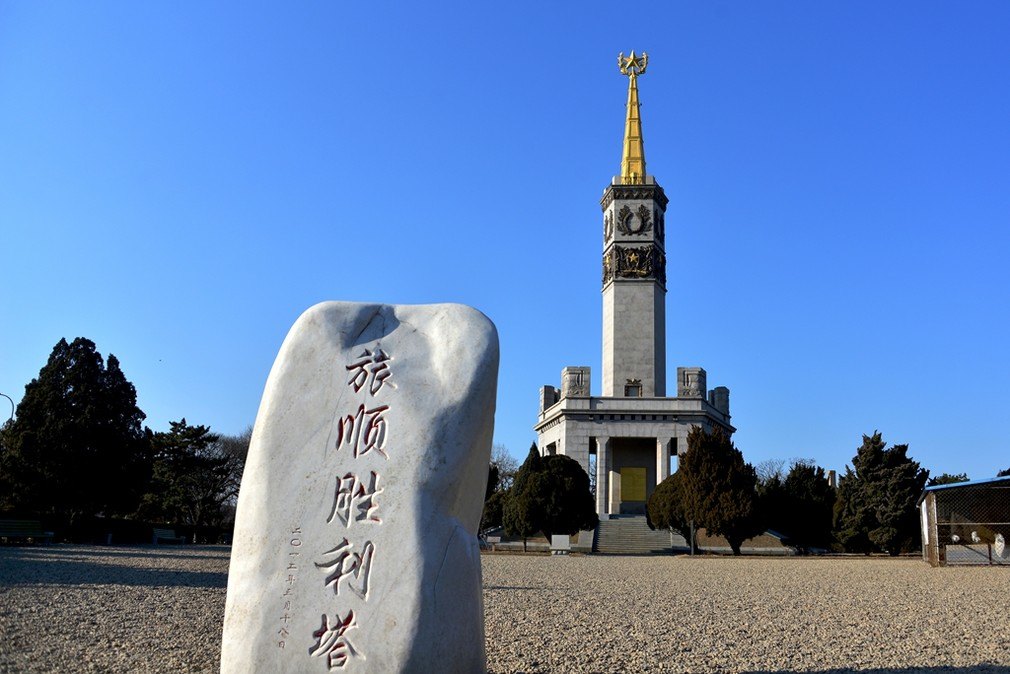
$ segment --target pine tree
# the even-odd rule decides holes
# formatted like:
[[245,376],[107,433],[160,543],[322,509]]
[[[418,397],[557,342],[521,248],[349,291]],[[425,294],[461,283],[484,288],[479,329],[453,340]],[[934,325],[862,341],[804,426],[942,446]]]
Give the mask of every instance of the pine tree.
[[508,491],[503,504],[503,524],[507,535],[523,537],[524,553],[527,547],[527,539],[542,528],[542,510],[540,500],[537,495],[539,488],[538,482],[542,468],[542,460],[535,444],[533,444],[526,459],[516,473],[512,486]]
[[953,484],[970,481],[966,473],[954,474],[943,473],[938,476],[932,477],[928,480],[928,485],[931,486]]
[[684,477],[684,472],[678,471],[662,481],[648,498],[646,505],[647,523],[651,529],[668,529],[681,535],[688,541],[693,554],[696,545],[694,538],[694,522],[697,516],[692,514],[689,506],[685,501],[681,487]]
[[570,457],[562,455],[550,455],[541,460],[541,472],[536,483],[538,504],[541,509],[541,530],[549,540],[553,534],[573,535],[581,531],[594,530],[598,523],[593,496],[590,490],[589,476],[579,463]]
[[902,552],[918,549],[920,540],[919,521],[916,503],[928,479],[928,471],[921,468],[919,464],[907,456],[908,444],[894,445],[885,452],[884,472],[880,481],[876,483],[873,495],[878,526],[869,532],[870,541],[894,557]]
[[136,405],[136,389],[126,378],[116,357],[110,354],[106,362],[90,340],[78,338],[68,344],[64,338],[58,342],[38,376],[27,385],[14,422],[5,431],[6,450],[0,459],[4,498],[0,507],[51,516],[71,525],[81,516],[128,514],[135,509],[148,466],[147,445],[142,425],[145,415]]
[[920,468],[919,464],[907,456],[907,445],[894,445],[889,450],[878,431],[871,436],[863,435],[863,442],[853,460],[854,470],[847,467],[846,473],[841,479],[834,514],[835,537],[845,551],[868,553],[878,549],[893,555],[916,548],[918,537],[918,523],[915,503],[928,478],[928,472]]
[[845,474],[840,478],[838,498],[834,510],[834,522],[835,536],[842,549],[848,552],[869,554],[875,548],[869,537],[869,532],[876,527],[876,521],[871,484],[877,481],[882,468],[885,445],[878,431],[871,436],[863,435],[863,442],[853,460],[854,469],[847,466]]
[[232,476],[232,457],[222,452],[218,436],[202,425],[190,426],[184,418],[177,422],[170,422],[170,431],[166,433],[155,433],[152,439],[153,459],[152,479],[141,503],[140,514],[147,519],[155,519],[174,524],[188,525],[197,528],[220,524],[224,514],[223,507],[229,496],[228,486]]
[[744,461],[742,454],[718,427],[709,434],[696,425],[688,434],[688,451],[681,460],[678,473],[684,472],[683,481],[678,492],[683,505],[682,513],[696,518],[696,526],[704,526],[710,535],[720,535],[726,538],[735,556],[739,554],[743,541],[761,532],[756,505],[756,488],[757,478],[755,469]]
[[500,525],[502,516],[502,506],[501,491],[499,490],[500,480],[500,472],[498,466],[492,461],[489,466],[484,505],[482,511],[480,526],[481,532]]
[[783,531],[794,542],[822,548],[830,547],[833,509],[836,498],[835,490],[828,482],[824,469],[813,464],[800,461],[793,464],[783,483],[786,505]]
[[758,500],[758,508],[764,528],[786,535],[790,529],[792,516],[790,500],[785,487],[785,478],[780,469],[762,476],[758,468],[759,477],[756,489]]

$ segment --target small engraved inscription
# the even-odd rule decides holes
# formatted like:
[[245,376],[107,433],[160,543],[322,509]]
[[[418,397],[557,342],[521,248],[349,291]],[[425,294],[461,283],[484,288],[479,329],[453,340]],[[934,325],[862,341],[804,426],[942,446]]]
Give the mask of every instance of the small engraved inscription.
[[287,625],[291,618],[290,612],[291,604],[292,588],[297,578],[294,574],[298,569],[297,559],[300,555],[299,549],[302,545],[302,532],[299,526],[290,528],[290,533],[288,557],[286,587],[281,597],[283,601],[282,613],[279,619],[281,626],[277,632],[278,638],[277,647],[283,650],[286,646],[286,641],[289,634]]

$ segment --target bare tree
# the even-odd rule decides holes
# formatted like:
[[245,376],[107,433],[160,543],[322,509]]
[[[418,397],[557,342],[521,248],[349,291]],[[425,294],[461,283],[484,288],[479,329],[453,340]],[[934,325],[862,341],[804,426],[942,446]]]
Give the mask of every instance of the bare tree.
[[781,482],[785,479],[785,469],[786,461],[782,459],[768,459],[757,464],[756,469],[757,476],[759,484],[768,484],[774,481]]
[[519,462],[515,457],[511,455],[504,444],[493,444],[491,458],[491,464],[497,466],[499,473],[499,484],[500,490],[506,490],[510,488],[514,481],[516,473],[519,468]]
[[227,468],[227,476],[222,485],[221,500],[223,515],[226,522],[233,522],[241,480],[252,435],[252,425],[237,435],[221,435],[214,448],[215,454],[225,460]]

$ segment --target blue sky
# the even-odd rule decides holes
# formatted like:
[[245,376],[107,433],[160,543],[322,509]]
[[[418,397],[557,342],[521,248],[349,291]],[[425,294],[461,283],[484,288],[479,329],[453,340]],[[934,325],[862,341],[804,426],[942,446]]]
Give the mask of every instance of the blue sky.
[[619,6],[612,3],[61,3],[5,2],[0,10],[0,391],[18,400],[60,337],[86,336],[120,359],[154,430],[180,417],[232,434],[253,422],[268,371],[290,324],[310,305],[332,299],[397,303],[462,302],[479,308],[497,324],[502,345],[495,438],[521,457],[532,441],[539,385],[558,382],[564,365],[590,365],[599,392],[601,216],[597,200],[619,167],[626,86],[615,65],[618,51],[649,51],[650,69],[640,82],[646,160],[668,195],[668,363],[706,367],[710,386],[729,386],[737,444],[750,462],[804,456],[842,470],[865,434],[877,429],[930,469],[987,477],[1010,465],[1006,426],[1010,400],[1010,233],[1010,3],[740,2]]

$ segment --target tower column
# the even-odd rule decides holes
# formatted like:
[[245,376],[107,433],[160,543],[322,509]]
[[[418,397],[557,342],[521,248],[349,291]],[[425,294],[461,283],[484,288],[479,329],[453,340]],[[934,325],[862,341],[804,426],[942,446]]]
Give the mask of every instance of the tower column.
[[602,269],[603,329],[602,340],[602,397],[666,397],[666,287],[665,212],[668,200],[662,188],[646,171],[637,79],[645,73],[648,59],[645,53],[638,57],[633,51],[630,57],[619,56],[620,72],[629,77],[628,98],[621,172],[605,190],[601,202],[604,230]]
[[657,486],[664,480],[669,477],[670,455],[671,437],[659,437],[657,440],[657,468],[656,472]]
[[597,451],[596,472],[596,505],[597,513],[601,518],[608,513],[608,477],[611,464],[611,446],[609,437],[604,436],[595,438]]

